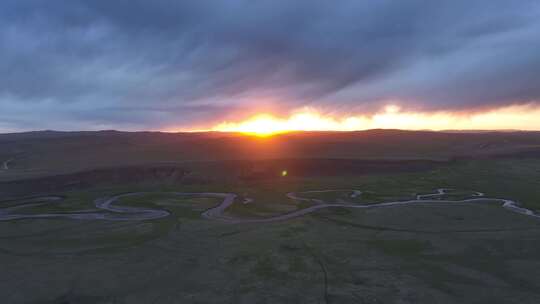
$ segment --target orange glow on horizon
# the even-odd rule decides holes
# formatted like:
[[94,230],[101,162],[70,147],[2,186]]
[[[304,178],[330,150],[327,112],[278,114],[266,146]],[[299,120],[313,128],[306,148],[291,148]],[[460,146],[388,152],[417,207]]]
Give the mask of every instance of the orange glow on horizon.
[[280,117],[270,114],[257,114],[245,120],[235,122],[227,121],[218,124],[206,130],[229,132],[237,132],[264,137],[294,131],[349,131],[373,129],[435,130],[433,131],[449,130],[540,130],[540,106],[526,105],[510,106],[483,112],[465,114],[449,112],[406,112],[399,106],[389,103],[380,112],[370,115],[355,115],[339,117],[324,115],[317,111],[310,109],[306,109],[294,112],[289,117]]
[[308,112],[300,112],[292,115],[288,118],[278,118],[269,114],[262,114],[256,115],[244,121],[236,123],[234,122],[224,122],[211,129],[215,131],[235,132],[239,132],[252,135],[261,136],[270,136],[276,134],[294,131],[316,131],[353,129],[357,123],[353,118],[342,121],[338,121],[330,117],[324,117],[314,111]]

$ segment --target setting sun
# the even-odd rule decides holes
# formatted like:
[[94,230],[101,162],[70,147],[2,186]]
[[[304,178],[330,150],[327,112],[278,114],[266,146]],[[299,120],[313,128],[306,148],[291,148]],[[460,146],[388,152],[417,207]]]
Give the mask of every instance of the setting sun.
[[442,130],[480,130],[511,129],[532,130],[540,128],[540,122],[537,118],[540,114],[540,108],[526,105],[520,106],[513,106],[495,109],[479,113],[428,112],[409,112],[402,110],[399,106],[391,104],[384,107],[379,112],[369,115],[357,115],[338,117],[322,114],[312,109],[297,111],[287,117],[280,117],[269,114],[259,114],[238,122],[222,122],[210,129],[214,131],[236,132],[263,137],[294,131],[350,131],[372,129]]
[[253,117],[243,122],[237,123],[223,123],[215,127],[214,130],[223,131],[231,131],[254,135],[259,136],[267,136],[288,131],[288,129],[286,126],[285,121],[276,118],[271,115],[267,114],[261,114]]
[[332,117],[325,117],[315,111],[309,110],[306,110],[296,113],[286,118],[279,118],[269,114],[259,114],[240,122],[223,122],[211,129],[215,131],[232,132],[240,132],[246,134],[264,137],[287,132],[296,131],[316,131],[339,130],[344,131],[348,130],[365,129],[365,119],[354,117],[350,117],[343,119],[336,119]]

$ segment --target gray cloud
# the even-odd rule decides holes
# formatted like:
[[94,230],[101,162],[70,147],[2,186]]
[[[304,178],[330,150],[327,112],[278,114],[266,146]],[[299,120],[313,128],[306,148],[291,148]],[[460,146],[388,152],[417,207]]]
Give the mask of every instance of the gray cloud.
[[491,107],[515,103],[536,102],[540,99],[540,52],[540,4],[536,1],[485,0],[481,1],[330,1],[316,0],[294,1],[277,0],[259,1],[178,1],[172,0],[138,1],[72,0],[68,1],[3,0],[0,6],[0,131],[49,128],[93,129],[102,128],[139,129],[157,129],[172,125],[181,126],[195,125],[256,107],[259,98],[274,98],[271,106],[282,111],[308,105],[329,109],[368,111],[391,99],[400,99],[403,107],[428,110],[458,110]]

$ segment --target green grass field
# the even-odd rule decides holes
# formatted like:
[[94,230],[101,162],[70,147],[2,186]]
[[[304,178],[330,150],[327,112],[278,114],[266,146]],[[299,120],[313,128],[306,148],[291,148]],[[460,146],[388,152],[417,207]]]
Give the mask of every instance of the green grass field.
[[[344,201],[361,204],[413,199],[416,194],[431,193],[437,188],[455,188],[445,199],[461,199],[469,197],[473,191],[485,192],[488,197],[513,199],[532,209],[540,209],[540,161],[533,159],[492,159],[457,162],[423,172],[316,177],[287,176],[264,181],[216,180],[206,183],[181,184],[152,182],[131,184],[96,185],[89,188],[55,193],[66,197],[61,201],[20,210],[26,213],[64,212],[95,209],[93,202],[96,198],[128,192],[147,191],[151,193],[119,199],[118,205],[170,210],[170,217],[146,221],[101,221],[97,220],[35,219],[0,222],[0,256],[3,267],[0,276],[7,303],[359,303],[536,303],[540,301],[540,221],[502,209],[498,203],[487,204],[423,205],[360,210],[341,208],[324,209],[298,218],[274,223],[230,224],[201,218],[201,212],[220,203],[220,198],[180,197],[163,193],[168,191],[191,192],[233,192],[239,195],[225,214],[239,218],[265,218],[312,206],[313,202],[299,202],[287,198],[286,193],[330,189],[357,189],[363,192],[361,198],[351,198],[348,191],[309,193],[303,196],[330,203]],[[1,202],[3,207],[17,205],[17,200]],[[254,201],[243,204],[247,196]]]

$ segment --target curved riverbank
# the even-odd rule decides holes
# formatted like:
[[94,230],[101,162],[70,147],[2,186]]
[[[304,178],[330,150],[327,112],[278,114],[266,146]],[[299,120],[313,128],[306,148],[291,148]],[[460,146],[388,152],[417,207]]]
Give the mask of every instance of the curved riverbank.
[[[488,198],[481,192],[475,192],[471,195],[475,198],[460,200],[445,200],[437,199],[447,194],[449,189],[440,188],[434,193],[417,195],[415,200],[386,202],[374,204],[367,204],[337,203],[329,204],[317,199],[303,197],[301,193],[315,193],[345,191],[351,192],[350,197],[354,198],[359,196],[363,193],[358,190],[335,190],[329,189],[300,192],[292,192],[285,195],[290,199],[298,201],[309,201],[314,205],[288,213],[260,219],[239,218],[225,215],[225,210],[232,205],[238,196],[234,193],[196,192],[159,192],[165,194],[176,196],[207,197],[221,198],[222,202],[216,206],[205,211],[201,214],[202,218],[230,223],[265,223],[282,221],[306,215],[320,209],[336,207],[362,209],[381,208],[399,206],[429,204],[476,203],[500,203],[502,207],[510,211],[531,217],[540,218],[540,214],[522,207],[514,201],[506,199]],[[49,196],[39,197],[23,200],[21,204],[6,208],[0,209],[0,221],[23,219],[63,218],[82,220],[111,220],[115,221],[136,220],[136,221],[157,219],[169,216],[170,212],[166,210],[126,206],[114,204],[121,198],[156,193],[154,192],[132,192],[95,200],[94,204],[97,209],[79,211],[75,212],[30,214],[17,213],[17,210],[57,203],[65,198],[58,196]],[[253,203],[252,199],[247,198],[243,202]]]

